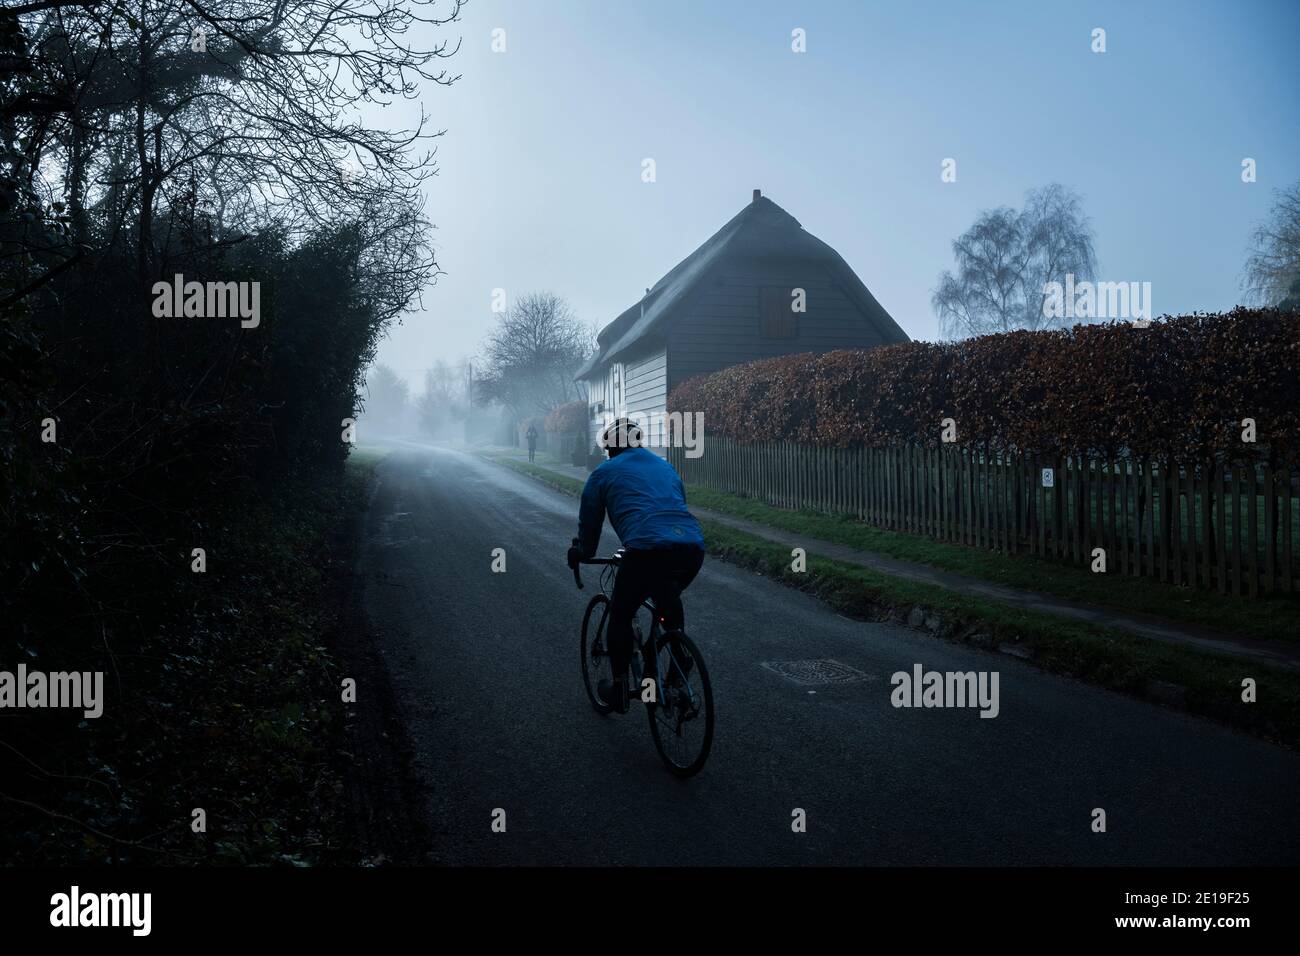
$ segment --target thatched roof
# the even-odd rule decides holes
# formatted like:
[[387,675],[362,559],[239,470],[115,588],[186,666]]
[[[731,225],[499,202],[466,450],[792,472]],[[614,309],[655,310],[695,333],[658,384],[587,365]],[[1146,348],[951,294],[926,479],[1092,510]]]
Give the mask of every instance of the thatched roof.
[[637,345],[661,339],[694,287],[719,264],[728,259],[787,259],[823,262],[867,320],[874,323],[884,342],[908,342],[907,336],[835,250],[806,231],[795,218],[768,198],[757,196],[717,232],[658,281],[643,298],[606,325],[598,335],[599,351],[577,372],[576,379],[588,378]]

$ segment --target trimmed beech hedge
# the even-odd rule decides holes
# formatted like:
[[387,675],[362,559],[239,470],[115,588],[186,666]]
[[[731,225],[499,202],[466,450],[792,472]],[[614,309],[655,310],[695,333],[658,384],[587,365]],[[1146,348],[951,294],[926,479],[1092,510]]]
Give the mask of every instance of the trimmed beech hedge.
[[540,415],[526,416],[518,420],[516,424],[516,429],[520,440],[523,440],[530,426],[535,427],[539,433],[539,437],[546,431],[545,426],[545,417]]
[[[991,450],[1050,455],[1120,456],[1207,460],[1222,455],[1232,459],[1296,463],[1300,447],[1300,314],[1239,308],[1225,314],[1197,314],[1154,321],[1147,329],[1121,323],[1076,326],[1067,330],[1009,332],[948,343],[913,342],[871,349],[792,355],[735,366],[680,384],[668,398],[669,411],[703,412],[706,432],[746,442],[781,440],[834,447],[939,444],[943,418],[955,419],[958,443]],[[1242,442],[1244,418],[1256,420],[1256,444]]]
[[570,435],[577,433],[585,433],[585,428],[588,412],[588,403],[584,400],[579,400],[555,407],[545,418],[545,430],[553,434]]

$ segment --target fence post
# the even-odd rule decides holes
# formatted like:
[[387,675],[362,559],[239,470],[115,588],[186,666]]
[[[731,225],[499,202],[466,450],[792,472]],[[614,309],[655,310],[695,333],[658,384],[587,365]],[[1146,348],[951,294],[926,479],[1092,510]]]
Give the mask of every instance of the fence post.
[[1186,543],[1187,565],[1187,585],[1193,589],[1199,586],[1197,562],[1197,514],[1195,506],[1195,463],[1190,459],[1186,465],[1187,474],[1184,483],[1184,489],[1187,505],[1187,538]]
[[1003,452],[998,450],[995,471],[997,487],[996,497],[998,518],[998,547],[1005,553],[1010,553],[1010,537],[1008,533],[1009,521],[1009,513],[1007,487],[1007,466]]
[[1120,497],[1119,507],[1121,513],[1117,523],[1118,531],[1117,546],[1119,547],[1121,573],[1129,576],[1131,568],[1131,548],[1132,524],[1129,514],[1129,487],[1130,461],[1126,457],[1116,461],[1117,477],[1120,483],[1119,493]]
[[925,534],[924,470],[924,462],[925,448],[920,445],[912,445],[912,453],[914,533]]
[[920,487],[920,448],[915,444],[910,442],[906,447],[908,466],[908,483],[910,526],[911,533],[916,534],[922,533],[922,513],[919,495]]
[[979,528],[978,483],[979,466],[977,449],[972,445],[968,450],[967,461],[967,472],[965,486],[967,510],[968,539],[969,545],[978,547],[980,543]]
[[1001,453],[1001,470],[1003,486],[1004,526],[1004,546],[1007,553],[1015,553],[1017,549],[1018,521],[1018,498],[1016,494],[1016,468],[1009,450],[1003,449]]
[[1199,518],[1201,525],[1201,572],[1203,588],[1209,589],[1214,586],[1213,575],[1213,554],[1214,550],[1212,517],[1213,497],[1211,493],[1211,475],[1213,467],[1212,463],[1202,462],[1199,471],[1200,501]]
[[1275,590],[1275,530],[1277,506],[1277,497],[1275,492],[1274,471],[1272,464],[1265,464],[1264,481],[1265,565],[1263,588],[1265,593],[1272,594]]
[[998,503],[998,464],[995,452],[991,450],[986,453],[986,480],[985,484],[986,498],[987,532],[987,545],[992,551],[1000,548],[999,510]]
[[860,446],[854,449],[854,506],[856,518],[860,521],[865,517],[864,495],[865,491],[864,464],[864,448]]
[[902,446],[901,453],[901,483],[903,495],[903,530],[910,533],[915,533],[915,490],[914,447],[909,443]]
[[953,493],[951,477],[951,472],[953,457],[953,447],[946,445],[940,445],[940,491],[941,513],[941,537],[945,540],[952,540],[953,523],[952,518],[952,503]]
[[1015,553],[1017,549],[1017,541],[1019,521],[1019,505],[1016,490],[1018,482],[1016,465],[1010,452],[1004,448],[1001,452],[1001,470],[1003,486],[1002,498],[1004,511],[1004,546],[1007,553]]
[[788,477],[788,467],[787,442],[783,441],[776,442],[776,497],[782,507],[790,507]]
[[1107,550],[1108,562],[1117,561],[1118,557],[1116,546],[1117,542],[1116,507],[1116,494],[1115,483],[1117,477],[1115,459],[1112,457],[1106,460],[1107,480],[1107,542],[1104,546]]
[[1220,595],[1228,592],[1228,560],[1227,551],[1228,531],[1226,497],[1227,493],[1225,486],[1227,477],[1222,466],[1216,460],[1213,473],[1213,483],[1215,505],[1218,584]]
[[1243,585],[1241,539],[1241,514],[1242,508],[1241,485],[1241,471],[1234,463],[1232,467],[1232,473],[1233,549],[1234,584],[1233,593],[1240,595],[1243,591]]
[[837,499],[837,511],[841,514],[852,514],[850,499],[850,485],[848,480],[850,472],[849,463],[851,456],[851,448],[835,447],[834,452],[836,461]]
[[952,459],[951,450],[949,446],[941,444],[939,448],[939,469],[938,478],[940,510],[940,537],[944,540],[951,540],[951,485],[949,473]]
[[796,475],[796,458],[793,444],[786,440],[783,444],[783,453],[785,480],[784,479],[786,507],[794,510],[798,509],[795,489]]
[[872,448],[870,452],[871,460],[871,484],[873,523],[880,527],[884,527],[884,492],[883,469],[883,454],[881,448]]
[[909,468],[909,492],[910,498],[911,532],[915,534],[922,533],[923,511],[920,498],[920,477],[921,473],[920,458],[921,449],[915,444],[909,443],[907,449]]
[[1292,520],[1291,471],[1290,466],[1285,466],[1282,475],[1283,483],[1282,506],[1282,549],[1283,591],[1290,592],[1294,590],[1294,582],[1292,568]]
[[835,506],[834,469],[834,454],[833,449],[824,446],[822,450],[823,492],[823,510],[827,513],[834,514],[836,510]]
[[1153,475],[1154,487],[1154,496],[1152,502],[1153,532],[1155,536],[1156,549],[1155,553],[1158,557],[1157,575],[1161,581],[1167,580],[1168,566],[1167,504],[1164,491],[1166,480],[1167,463],[1157,462],[1158,473]]
[[864,445],[858,449],[859,515],[860,520],[867,520],[869,511],[869,491],[870,491],[868,462],[869,458],[869,449]]
[[1000,454],[997,450],[991,450],[989,454],[989,476],[990,527],[992,546],[995,550],[1004,550],[1003,527],[1004,506],[1003,501],[1004,490],[1001,473],[1002,465]]
[[1089,523],[1089,540],[1084,559],[1090,562],[1092,550],[1098,547],[1104,548],[1104,495],[1103,470],[1100,460],[1088,458],[1088,473],[1090,490],[1087,516]]
[[809,483],[808,478],[809,454],[807,445],[797,445],[796,450],[796,472],[798,479],[798,492],[801,509],[810,506]]
[[1248,556],[1248,595],[1255,598],[1258,593],[1258,523],[1257,519],[1258,505],[1258,469],[1253,460],[1246,469],[1249,479],[1249,485],[1247,498],[1249,547]]
[[926,534],[932,537],[936,536],[934,513],[935,496],[932,492],[931,483],[931,477],[933,469],[933,450],[927,444],[923,449],[923,494],[925,521],[924,525]]
[[982,549],[987,546],[987,498],[986,494],[987,478],[987,456],[976,451],[973,490],[974,505],[973,514],[975,518],[976,546]]
[[823,503],[823,511],[831,514],[835,513],[834,488],[834,459],[833,450],[827,447],[823,447],[822,454],[823,489],[822,493]]
[[1167,479],[1161,484],[1167,489],[1168,513],[1165,519],[1168,559],[1170,566],[1169,581],[1176,585],[1181,584],[1182,572],[1181,535],[1180,531],[1181,513],[1178,478],[1180,467],[1171,455],[1165,464],[1168,472]]
[[1046,489],[1042,485],[1043,458],[1035,455],[1031,472],[1036,503],[1036,522],[1037,554],[1041,557],[1047,557],[1047,533],[1048,517],[1047,494]]
[[902,513],[902,491],[900,477],[900,469],[901,449],[891,447],[890,458],[891,513],[891,525],[893,530],[903,530]]
[[930,503],[929,511],[930,521],[930,533],[937,540],[942,540],[941,513],[941,482],[940,477],[942,445],[928,449],[927,454],[929,465],[927,472],[927,490]]
[[978,467],[977,450],[972,445],[968,450],[966,462],[967,468],[964,484],[965,501],[966,505],[967,541],[972,546],[978,546],[979,539],[977,483]]
[[1149,503],[1149,497],[1143,497],[1143,483],[1146,471],[1147,463],[1144,458],[1140,465],[1135,461],[1131,462],[1132,479],[1131,486],[1131,495],[1133,503],[1133,527],[1135,576],[1141,577],[1146,575],[1147,558],[1143,540],[1147,526],[1145,520],[1148,517],[1146,507]]
[[864,503],[866,520],[873,524],[877,524],[875,508],[876,487],[875,470],[875,456],[874,449],[868,446],[864,446],[864,482],[865,498]]
[[992,466],[994,486],[993,496],[995,515],[995,547],[999,550],[1005,552],[1009,551],[1006,534],[1006,515],[1007,511],[1006,500],[1005,464],[1000,450],[993,451]]

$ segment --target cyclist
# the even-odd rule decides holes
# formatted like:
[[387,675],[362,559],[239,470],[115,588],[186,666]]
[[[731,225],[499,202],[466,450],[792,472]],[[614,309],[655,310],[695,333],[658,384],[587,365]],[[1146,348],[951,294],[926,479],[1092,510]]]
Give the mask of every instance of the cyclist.
[[[683,485],[673,466],[643,446],[640,427],[624,417],[607,426],[599,441],[609,456],[589,476],[582,494],[579,515],[578,545],[568,550],[569,567],[595,555],[606,513],[625,550],[614,584],[606,639],[614,681],[600,680],[596,692],[619,713],[628,712],[627,676],[633,645],[632,623],[636,610],[649,598],[653,598],[668,629],[685,628],[680,594],[698,574],[704,559],[704,542],[700,525],[687,509]],[[646,661],[648,671],[655,667],[653,650]]]

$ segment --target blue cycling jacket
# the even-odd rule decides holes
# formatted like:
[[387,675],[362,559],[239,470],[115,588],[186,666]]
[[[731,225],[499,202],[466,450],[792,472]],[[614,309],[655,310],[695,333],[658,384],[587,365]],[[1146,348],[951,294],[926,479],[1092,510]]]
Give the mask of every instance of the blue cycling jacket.
[[585,558],[595,557],[606,512],[623,546],[630,549],[653,549],[672,544],[693,544],[703,548],[704,541],[700,525],[687,509],[683,484],[673,466],[644,447],[628,449],[602,463],[590,475],[583,490],[579,514],[579,546]]

